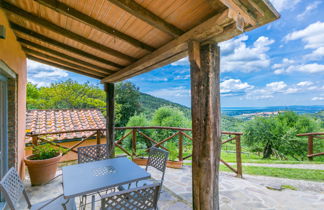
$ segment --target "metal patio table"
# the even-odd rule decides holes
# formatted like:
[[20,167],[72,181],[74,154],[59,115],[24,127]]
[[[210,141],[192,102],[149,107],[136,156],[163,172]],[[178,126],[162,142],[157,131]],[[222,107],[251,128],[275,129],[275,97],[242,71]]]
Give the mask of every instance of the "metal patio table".
[[125,157],[116,158],[103,160],[68,166],[62,168],[63,178],[63,184],[64,198],[68,199],[104,190],[110,188],[119,186],[127,183],[141,180],[150,178],[152,176],[150,174],[127,158]]

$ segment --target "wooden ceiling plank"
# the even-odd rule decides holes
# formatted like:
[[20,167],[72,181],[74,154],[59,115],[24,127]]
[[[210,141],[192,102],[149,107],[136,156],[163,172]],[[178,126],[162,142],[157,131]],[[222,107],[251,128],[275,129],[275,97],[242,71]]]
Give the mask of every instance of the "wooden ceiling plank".
[[101,79],[102,77],[95,75],[86,73],[73,68],[69,67],[59,64],[49,61],[39,58],[29,54],[26,54],[27,58],[34,61],[48,65],[62,69],[76,73],[86,76],[98,79]]
[[34,0],[36,1],[43,5],[48,7],[58,12],[59,13],[63,14],[77,20],[97,29],[105,33],[116,37],[131,44],[136,47],[147,50],[148,51],[153,51],[156,49],[155,48],[144,43],[126,34],[121,32],[116,29],[109,26],[73,8],[61,2],[54,0]]
[[132,0],[107,0],[112,3],[131,14],[136,17],[156,28],[175,37],[177,37],[183,34],[185,32],[173,25],[167,22],[150,11],[143,7],[139,4]]
[[82,36],[50,22],[36,15],[30,13],[14,5],[7,2],[1,2],[1,7],[7,11],[11,13],[19,16],[32,22],[42,26],[54,32],[71,39],[84,44],[98,50],[111,55],[118,58],[127,60],[132,62],[136,60],[136,58],[130,56],[108,47],[96,42],[86,38]]
[[44,42],[48,43],[52,45],[79,55],[107,65],[118,68],[123,68],[124,66],[118,64],[113,62],[83,51],[79,49],[62,43],[55,40],[42,35],[38,33],[23,27],[15,23],[11,22],[10,21],[11,28],[16,31],[20,32],[26,35],[37,39]]
[[116,72],[115,71],[98,66],[79,59],[68,55],[57,51],[43,46],[31,41],[18,37],[17,40],[19,42],[24,46],[28,46],[33,47],[38,49],[49,53],[53,55],[58,56],[65,59],[87,66],[94,69],[94,71],[95,71],[106,74],[108,73],[109,74]]
[[132,64],[117,72],[103,79],[102,82],[112,82],[119,81],[123,79],[129,78],[129,75],[133,74],[133,73],[138,71],[143,72],[143,69],[160,62],[162,60],[177,53],[188,49],[187,41],[191,39],[196,40],[203,42],[213,37],[217,34],[223,33],[223,27],[220,26],[228,22],[229,18],[228,19],[229,13],[229,9],[226,10],[214,16],[203,23],[195,27],[187,32],[181,36],[171,41],[165,45],[153,52]]
[[100,73],[79,65],[60,59],[56,57],[51,56],[35,50],[22,46],[23,50],[28,54],[35,55],[46,59],[49,60],[62,64],[62,65],[71,67],[85,73],[91,74],[99,76],[104,76],[108,74],[106,74]]

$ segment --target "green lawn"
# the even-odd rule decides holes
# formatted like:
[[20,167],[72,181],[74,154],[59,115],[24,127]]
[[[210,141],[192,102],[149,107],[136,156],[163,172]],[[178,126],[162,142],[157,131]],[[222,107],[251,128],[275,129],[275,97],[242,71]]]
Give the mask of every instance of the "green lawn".
[[[282,168],[261,167],[257,166],[243,166],[243,177],[245,175],[244,174],[257,175],[269,176],[276,177],[294,179],[298,179],[316,181],[324,181],[324,170],[318,170],[302,169]],[[232,171],[225,166],[221,164],[220,169],[221,171],[232,172]]]
[[[277,164],[324,164],[324,161],[316,161],[316,159],[313,161],[301,161],[287,160],[269,159],[263,159],[259,156],[255,154],[251,153],[243,153],[244,154],[241,154],[243,163],[258,163]],[[234,153],[229,153],[225,151],[222,151],[221,156],[224,161],[229,162],[236,162],[236,154]]]

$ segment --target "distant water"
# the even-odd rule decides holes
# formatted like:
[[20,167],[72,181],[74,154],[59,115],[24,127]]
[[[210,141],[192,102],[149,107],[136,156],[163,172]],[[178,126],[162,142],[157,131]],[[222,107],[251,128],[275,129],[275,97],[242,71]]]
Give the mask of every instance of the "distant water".
[[261,107],[223,107],[221,108],[222,114],[224,114],[230,116],[236,116],[244,114],[248,114],[262,112],[267,112],[286,111],[293,111],[299,114],[311,113],[315,113],[320,111],[324,111],[324,104],[323,106],[319,105],[321,106],[281,106]]

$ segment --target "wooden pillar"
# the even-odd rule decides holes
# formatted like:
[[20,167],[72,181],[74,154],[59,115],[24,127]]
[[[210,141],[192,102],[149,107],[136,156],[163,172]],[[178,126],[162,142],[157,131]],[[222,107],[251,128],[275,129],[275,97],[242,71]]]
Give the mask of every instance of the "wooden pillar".
[[241,143],[240,139],[241,141],[240,135],[236,135],[235,137],[236,141],[236,155],[237,171],[237,177],[243,178],[242,177],[242,173],[243,175],[242,169],[242,165],[241,150]]
[[[310,135],[308,137],[308,155],[312,155],[313,153],[313,137],[314,136]],[[308,157],[309,162],[310,161],[313,161],[313,157]]]
[[96,133],[96,143],[97,145],[102,143],[100,141],[101,134],[100,130],[97,130]]
[[111,158],[115,156],[114,143],[115,138],[114,131],[115,127],[114,126],[114,84],[112,83],[105,83],[104,86],[106,94],[106,110],[107,114],[106,121],[106,141],[108,149],[109,155]]
[[217,44],[209,44],[202,46],[196,41],[189,41],[189,57],[191,70],[192,120],[193,149],[192,164],[193,201],[193,209],[198,210],[219,210],[219,188],[218,184],[221,141],[220,118],[221,114],[220,109],[220,51]]

